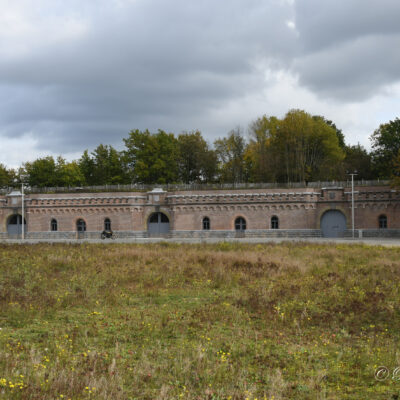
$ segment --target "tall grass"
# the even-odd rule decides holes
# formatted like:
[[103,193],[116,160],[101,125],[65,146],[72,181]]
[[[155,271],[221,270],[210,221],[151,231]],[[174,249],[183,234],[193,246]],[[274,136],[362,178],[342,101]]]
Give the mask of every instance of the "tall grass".
[[[400,366],[399,340],[400,336],[400,249],[363,246],[293,244],[295,243],[257,245],[222,243],[215,245],[183,245],[162,243],[150,245],[0,245],[0,399],[253,399],[396,399],[400,390],[396,367]],[[374,375],[379,366],[387,367],[390,375],[385,380],[377,380]]]

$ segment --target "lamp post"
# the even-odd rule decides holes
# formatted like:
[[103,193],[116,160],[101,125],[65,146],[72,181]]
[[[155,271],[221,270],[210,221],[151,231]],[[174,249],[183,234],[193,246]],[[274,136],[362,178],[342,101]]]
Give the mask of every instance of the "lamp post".
[[23,181],[21,181],[21,185],[22,203],[22,240],[24,240],[25,236],[25,223],[24,225],[25,219],[25,215],[24,198],[24,185]]
[[21,174],[20,176],[21,184],[21,200],[22,218],[22,222],[21,239],[24,240],[25,238],[25,213],[24,194],[24,183],[25,175]]
[[352,179],[352,215],[352,238],[354,239],[355,230],[354,221],[354,176],[357,175],[357,171],[352,172],[354,173],[349,173],[348,171],[348,175],[350,175]]

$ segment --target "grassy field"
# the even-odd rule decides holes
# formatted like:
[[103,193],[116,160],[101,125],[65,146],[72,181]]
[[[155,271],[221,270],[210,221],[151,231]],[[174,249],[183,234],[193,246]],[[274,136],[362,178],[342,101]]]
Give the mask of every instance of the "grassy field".
[[[216,245],[183,245],[162,243],[151,245],[44,245],[0,245],[0,399],[215,399],[397,399],[400,392],[400,321],[400,248],[387,248],[356,245],[317,245],[295,243],[257,245],[221,243]],[[380,366],[388,367],[388,371],[380,371],[376,380],[375,371]]]

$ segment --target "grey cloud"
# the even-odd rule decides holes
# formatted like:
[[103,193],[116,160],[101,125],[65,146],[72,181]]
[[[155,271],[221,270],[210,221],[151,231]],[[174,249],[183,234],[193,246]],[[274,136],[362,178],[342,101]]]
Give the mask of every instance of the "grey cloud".
[[[304,0],[293,2],[278,0],[231,0],[227,2],[204,0],[193,2],[181,0],[98,0],[97,4],[57,1],[57,15],[76,16],[87,28],[77,35],[61,35],[57,41],[46,40],[51,31],[42,31],[43,43],[35,42],[22,53],[18,53],[19,39],[0,48],[0,133],[11,138],[20,137],[28,131],[38,140],[40,149],[59,153],[80,151],[97,146],[101,142],[116,145],[134,128],[156,130],[160,128],[178,133],[182,130],[199,129],[210,139],[223,135],[240,122],[231,114],[231,126],[216,112],[236,101],[246,98],[262,98],[267,85],[263,65],[274,71],[283,70],[297,76],[299,84],[326,99],[333,98],[342,101],[364,100],[399,80],[400,62],[397,50],[400,43],[399,28],[400,2],[386,0],[374,1],[349,0],[338,5],[337,1]],[[37,0],[48,11],[55,1]],[[295,29],[290,28],[288,21],[295,21]],[[58,25],[64,30],[62,18]]]
[[313,52],[327,49],[330,47],[336,48],[344,43],[355,40],[360,37],[373,36],[393,35],[400,32],[399,18],[400,14],[400,3],[396,0],[350,0],[339,2],[336,0],[304,0],[295,2],[295,16],[296,26],[299,32],[300,44],[303,50],[307,52]]
[[328,0],[323,2],[315,0],[306,0],[296,3],[296,26],[299,36],[298,44],[301,49],[301,54],[294,58],[292,66],[294,72],[298,75],[300,84],[308,88],[321,97],[328,98],[335,98],[341,101],[360,101],[371,97],[385,90],[385,85],[391,84],[400,80],[400,56],[398,51],[400,40],[400,26],[398,22],[400,14],[400,3],[396,0],[374,0],[366,2],[361,0],[346,1],[338,5],[337,1]]
[[[133,128],[193,129],[189,121],[202,114],[206,116],[207,110],[258,88],[261,75],[254,68],[255,61],[268,57],[284,60],[293,50],[294,33],[287,27],[286,20],[291,17],[292,9],[275,1],[267,3],[256,0],[236,0],[226,3],[211,1],[190,2],[178,0],[173,1],[149,0],[134,2],[121,8],[104,7],[91,22],[88,32],[78,41],[53,44],[34,51],[23,58],[12,58],[0,63],[0,80],[10,93],[16,90],[21,95],[14,95],[12,101],[2,102],[0,122],[10,137],[32,130],[40,140],[42,146],[55,151],[60,148],[96,145],[100,142],[116,143]],[[214,136],[225,132],[208,132]]]
[[348,43],[340,47],[312,54],[299,59],[295,62],[295,69],[299,73],[300,83],[308,87],[315,92],[325,97],[352,100],[362,100],[381,93],[385,90],[385,86],[400,79],[400,53],[393,49],[400,48],[400,35],[385,37],[385,46],[383,46],[381,38],[368,36]]

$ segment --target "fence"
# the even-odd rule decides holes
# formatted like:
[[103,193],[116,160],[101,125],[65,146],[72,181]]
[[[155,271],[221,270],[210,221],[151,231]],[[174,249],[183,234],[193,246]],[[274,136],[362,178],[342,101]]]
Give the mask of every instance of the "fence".
[[[311,182],[263,183],[203,183],[181,184],[140,184],[118,185],[87,186],[81,187],[44,187],[40,188],[34,187],[25,187],[25,193],[57,193],[102,192],[115,192],[150,191],[156,187],[161,188],[166,191],[183,191],[212,190],[252,189],[305,188],[343,187],[351,187],[351,180],[345,181],[325,181]],[[388,186],[391,182],[387,180],[362,180],[353,182],[355,186]],[[0,194],[4,195],[10,192],[11,188],[0,188]]]

